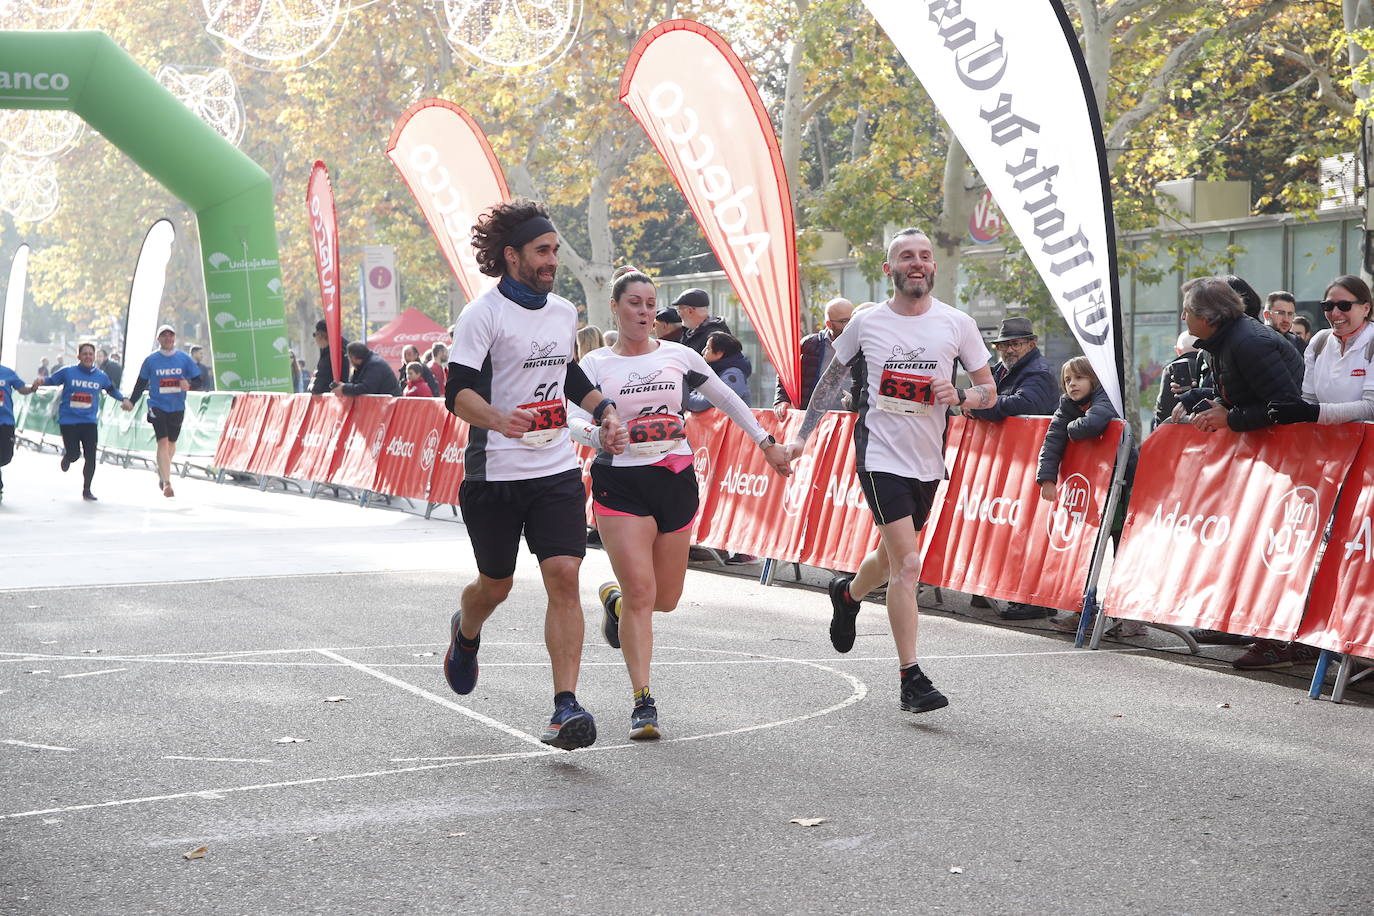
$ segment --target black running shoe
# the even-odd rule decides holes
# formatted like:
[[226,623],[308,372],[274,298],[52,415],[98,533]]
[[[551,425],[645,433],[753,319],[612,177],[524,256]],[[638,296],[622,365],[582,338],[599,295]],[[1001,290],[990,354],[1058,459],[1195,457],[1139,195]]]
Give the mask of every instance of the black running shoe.
[[901,678],[900,703],[902,710],[917,713],[932,711],[949,706],[949,700],[934,687],[929,678],[923,674]]
[[599,588],[598,594],[603,610],[602,634],[611,648],[621,649],[619,634],[619,605],[622,595],[617,583],[613,581],[603,583]]
[[61,459],[60,464],[61,471],[64,472],[68,471],[72,464],[72,460],[64,453]]
[[540,738],[542,743],[567,751],[590,746],[596,741],[596,728],[592,715],[580,706],[574,699],[557,705],[550,721]]
[[657,740],[661,734],[659,727],[655,702],[651,696],[635,704],[631,718],[631,730],[629,736],[631,740]]
[[444,659],[443,668],[445,677],[451,689],[456,693],[462,695],[470,694],[475,688],[479,671],[476,648],[470,650],[460,646],[459,641],[461,609],[452,615],[450,644]]
[[855,620],[860,609],[860,603],[847,597],[848,587],[852,581],[852,577],[842,577],[838,576],[831,579],[828,588],[833,610],[829,631],[831,643],[837,652],[846,653],[852,649],[856,637]]
[[96,496],[88,489],[83,491],[82,497],[86,501],[93,502],[98,501]]

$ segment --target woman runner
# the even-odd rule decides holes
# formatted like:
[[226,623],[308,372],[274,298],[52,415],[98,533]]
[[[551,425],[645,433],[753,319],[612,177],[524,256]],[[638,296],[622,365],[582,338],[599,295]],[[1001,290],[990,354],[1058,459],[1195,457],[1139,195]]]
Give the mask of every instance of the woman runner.
[[699,504],[692,449],[685,437],[683,402],[688,389],[698,389],[764,449],[767,462],[782,477],[791,473],[782,448],[761,427],[750,410],[691,348],[651,336],[656,313],[656,290],[652,279],[633,268],[620,268],[613,281],[611,308],[620,335],[614,345],[592,351],[580,362],[585,375],[614,401],[630,435],[630,445],[618,456],[601,449],[600,434],[590,415],[573,405],[569,417],[573,438],[598,451],[591,470],[594,514],[618,581],[603,584],[599,590],[604,612],[603,634],[613,648],[622,648],[634,693],[630,738],[653,739],[660,737],[655,702],[649,690],[653,636],[651,613],[673,611],[681,595],[687,564],[690,534]]

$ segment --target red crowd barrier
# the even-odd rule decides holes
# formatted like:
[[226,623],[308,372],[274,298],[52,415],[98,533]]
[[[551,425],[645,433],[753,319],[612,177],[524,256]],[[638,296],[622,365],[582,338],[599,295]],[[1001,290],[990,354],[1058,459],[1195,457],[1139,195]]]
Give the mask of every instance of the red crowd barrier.
[[[1290,426],[1252,432],[1203,434],[1186,425],[1163,426],[1144,443],[1123,540],[1103,605],[1107,614],[1302,642],[1374,658],[1374,437],[1363,423],[1339,426]],[[947,456],[950,474],[925,529],[922,581],[952,589],[1068,610],[1078,610],[1102,517],[1121,425],[1097,440],[1072,443],[1064,457],[1056,503],[1040,500],[1033,473],[1048,418],[1015,418],[996,424],[952,418]],[[456,506],[469,428],[434,399],[350,398],[247,394],[236,399],[214,458],[220,468],[318,481]],[[719,411],[690,416],[687,425],[701,497],[694,544],[849,571],[880,541],[854,472],[853,414],[826,414],[789,480],[775,476],[751,440]],[[756,411],[761,424],[782,442],[792,435],[803,416],[796,411],[780,422],[768,411]],[[1319,543],[1330,519],[1330,540],[1318,570]],[[578,448],[586,474],[591,452]]]

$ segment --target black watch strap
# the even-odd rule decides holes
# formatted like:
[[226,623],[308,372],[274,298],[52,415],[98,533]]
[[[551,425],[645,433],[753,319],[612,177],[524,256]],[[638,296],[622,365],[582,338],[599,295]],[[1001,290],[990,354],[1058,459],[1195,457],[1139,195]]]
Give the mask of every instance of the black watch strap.
[[616,406],[616,402],[609,398],[605,398],[592,410],[592,416],[595,423],[600,423],[607,408]]

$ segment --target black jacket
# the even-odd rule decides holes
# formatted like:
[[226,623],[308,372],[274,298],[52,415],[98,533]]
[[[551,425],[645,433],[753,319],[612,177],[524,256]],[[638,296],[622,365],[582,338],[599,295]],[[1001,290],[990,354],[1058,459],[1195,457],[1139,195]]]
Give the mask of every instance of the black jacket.
[[1191,385],[1198,387],[1202,368],[1201,363],[1201,354],[1197,351],[1191,351],[1176,358],[1167,365],[1160,376],[1160,390],[1157,397],[1154,413],[1154,426],[1169,420],[1179,399],[1170,389],[1170,384],[1185,374]]
[[[321,349],[314,380],[310,389],[311,394],[321,394],[328,393],[334,380],[330,358],[330,348],[326,346]],[[341,364],[341,368],[345,381],[349,377],[350,364],[345,351]],[[349,341],[344,338],[341,342],[341,349],[346,351]]]
[[[1046,434],[1040,453],[1036,478],[1036,482],[1056,481],[1068,442],[1099,438],[1118,415],[1105,389],[1099,386],[1092,393],[1090,401],[1082,405],[1065,395],[1061,397]],[[1132,446],[1124,479],[1128,485],[1133,480],[1138,450]],[[1131,435],[1128,429],[1124,434]]]
[[1222,406],[1227,407],[1227,425],[1234,431],[1252,430],[1272,425],[1266,413],[1269,401],[1292,402],[1300,401],[1304,367],[1303,359],[1289,341],[1272,328],[1245,317],[1222,324],[1210,337],[1198,340],[1197,347],[1210,354],[1216,394]]
[[716,331],[730,333],[730,329],[723,319],[714,316],[706,318],[695,330],[685,330],[679,342],[694,349],[699,353],[703,352],[710,334]]
[[1053,373],[1037,347],[1034,347],[1009,369],[1000,360],[991,370],[997,386],[998,400],[989,408],[971,410],[972,414],[979,419],[1000,422],[1010,416],[1047,415],[1054,412],[1058,396],[1058,386]]
[[374,394],[399,396],[403,393],[398,381],[389,364],[370,350],[367,360],[359,367],[355,367],[351,375],[352,381],[342,386],[342,392],[347,395],[359,395]]
[[[792,406],[803,410],[808,406],[817,381],[833,356],[833,345],[828,331],[824,330],[817,333],[808,335],[803,338],[800,345],[801,361],[800,393],[801,403]],[[774,403],[790,401],[780,379],[775,390]]]

